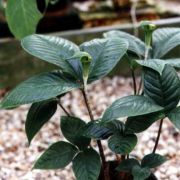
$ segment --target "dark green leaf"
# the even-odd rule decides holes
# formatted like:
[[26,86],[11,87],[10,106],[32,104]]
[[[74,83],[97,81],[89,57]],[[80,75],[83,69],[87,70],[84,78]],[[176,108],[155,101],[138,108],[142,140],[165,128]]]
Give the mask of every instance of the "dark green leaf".
[[31,103],[38,102],[49,99],[70,91],[76,88],[79,88],[81,85],[74,81],[68,80],[70,79],[65,78],[63,74],[53,72],[55,73],[43,73],[39,75],[33,77],[29,79],[22,83],[9,93],[5,98],[2,103],[2,108],[9,108],[18,106],[23,104],[27,104]]
[[170,65],[176,68],[180,68],[180,59],[169,59],[165,60],[157,59],[148,59],[148,61],[140,60],[136,60],[137,63],[142,66],[150,68],[158,72],[159,72],[160,75],[162,75],[162,73],[166,64]]
[[145,167],[143,168],[137,165],[133,167],[132,172],[133,178],[134,176],[133,180],[144,180],[150,176],[151,174],[151,172],[149,168]]
[[106,126],[102,124],[98,121],[93,121],[95,122],[91,122],[87,124],[83,131],[84,136],[95,139],[107,139],[111,134],[112,136],[112,132],[109,128],[105,127]]
[[145,43],[138,38],[127,33],[126,32],[113,30],[114,31],[111,31],[104,33],[104,36],[107,38],[119,38],[119,41],[123,40],[121,39],[125,39],[127,40],[129,44],[129,48],[128,49],[133,52],[137,54],[137,55],[144,56],[145,52]]
[[128,117],[147,114],[159,111],[163,109],[162,107],[156,104],[155,103],[155,102],[150,99],[150,98],[142,96],[128,96],[119,99],[115,101],[112,105],[108,107],[104,113],[102,120],[103,121],[110,121],[121,117],[125,117],[128,116]]
[[78,151],[76,147],[71,144],[66,142],[61,141],[56,143],[55,143],[48,148],[40,157],[35,164],[33,169],[57,169],[66,167],[73,159],[75,155]]
[[128,47],[128,45],[127,41],[123,40],[115,39],[94,39],[94,40],[87,42],[83,43],[80,47],[81,50],[86,52],[90,54],[92,58],[92,63],[91,61],[89,76],[88,81],[89,83],[93,81],[97,80],[107,75],[116,65],[122,57],[126,52]]
[[165,63],[170,65],[174,67],[179,69],[180,67],[180,59],[178,58],[174,58],[176,59],[167,59],[166,58]]
[[114,135],[109,139],[108,144],[109,147],[113,152],[124,155],[128,154],[133,150],[137,143],[137,139],[136,135],[132,134],[128,135],[123,135],[117,134],[119,135]]
[[129,134],[130,132],[130,134],[134,133],[138,133],[142,132],[148,128],[156,121],[160,119],[165,118],[165,115],[161,112],[155,112],[157,113],[152,113],[147,115],[143,115],[134,117],[129,117],[126,122],[125,125],[125,133]]
[[153,36],[153,58],[160,58],[164,56],[166,54],[171,50],[177,46],[180,45],[180,28],[161,28],[154,31]]
[[28,36],[23,39],[21,43],[23,48],[30,54],[43,60],[58,66],[65,72],[69,73],[73,75],[74,75],[74,72],[72,68],[66,60],[67,59],[72,57],[76,52],[80,51],[78,46],[71,42],[65,39],[53,36],[41,35],[33,34],[35,35]]
[[172,66],[168,65],[165,65],[164,69],[161,76],[155,71],[148,68],[145,69],[144,78],[144,91],[145,95],[149,97],[154,100],[157,104],[165,108],[166,112],[168,110],[170,110],[176,107],[180,99],[180,81],[178,76],[175,70]]
[[86,123],[80,119],[75,117],[62,116],[61,119],[61,130],[64,136],[67,140],[81,148],[83,148],[87,147],[90,143],[90,139],[82,136],[82,130],[86,125]]
[[137,63],[142,66],[150,68],[156,71],[157,71],[161,76],[164,69],[165,65],[165,61],[164,60],[154,59],[148,59],[148,61],[140,60],[136,60]]
[[35,0],[17,0],[19,1],[12,0],[8,0],[7,2],[6,15],[7,21],[10,29],[13,34],[19,39],[20,39],[28,35],[35,33],[37,24],[42,17],[42,15],[39,11]]
[[106,123],[105,126],[114,133],[119,134],[120,133],[121,135],[124,131],[125,127],[124,123],[118,120],[113,120],[111,121]]
[[27,117],[25,125],[26,133],[28,138],[29,144],[33,138],[45,123],[53,116],[56,111],[57,107],[57,101],[53,99],[49,100],[48,100],[32,104],[32,105],[27,115]]
[[159,166],[165,162],[166,160],[166,158],[165,157],[158,154],[152,153],[153,154],[149,154],[145,156],[144,157],[142,160],[141,165],[142,167],[155,168]]
[[128,159],[121,161],[117,168],[116,169],[117,171],[124,172],[131,172],[133,167],[137,165],[138,165],[140,166],[139,162],[137,160],[132,158],[133,159]]
[[167,114],[167,115],[169,119],[175,126],[176,127],[180,130],[180,107],[178,107],[172,110],[172,111]]
[[73,162],[73,170],[75,174],[77,180],[97,180],[100,173],[101,168],[101,164],[99,155],[98,154],[95,150],[91,149],[88,149],[84,151],[79,153],[74,159]]

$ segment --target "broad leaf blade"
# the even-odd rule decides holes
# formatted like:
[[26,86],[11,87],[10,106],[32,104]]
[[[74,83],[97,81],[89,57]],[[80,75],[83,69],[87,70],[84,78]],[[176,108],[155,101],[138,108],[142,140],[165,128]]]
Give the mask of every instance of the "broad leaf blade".
[[151,174],[151,172],[149,168],[145,167],[143,168],[137,165],[135,166],[134,166],[132,170],[133,180],[144,180],[150,176]]
[[171,50],[177,46],[180,45],[180,28],[161,28],[154,31],[153,36],[153,58],[160,58],[164,56],[166,54]]
[[57,101],[53,99],[45,101],[44,101],[32,104],[32,105],[27,115],[27,118],[25,124],[26,134],[28,138],[29,144],[33,138],[45,123],[53,116],[56,111],[57,107]]
[[89,83],[93,81],[97,80],[107,75],[116,65],[120,60],[125,53],[126,53],[128,46],[128,45],[127,41],[123,40],[111,39],[94,39],[94,40],[87,42],[83,43],[80,47],[81,50],[86,52],[90,54],[92,58],[92,63],[91,61],[89,76],[88,81]]
[[165,157],[158,154],[152,153],[153,154],[149,154],[145,156],[144,157],[142,160],[141,165],[142,167],[155,168],[159,166],[164,163],[167,159]]
[[95,122],[91,122],[87,124],[83,131],[83,135],[87,137],[100,140],[103,139],[107,139],[111,134],[112,136],[112,131],[104,125],[97,121],[93,121]]
[[61,118],[61,130],[64,136],[67,140],[81,148],[84,148],[88,146],[90,142],[90,139],[82,136],[82,130],[86,125],[86,123],[80,119],[75,117],[71,117],[63,116]]
[[167,59],[166,58],[165,63],[170,65],[174,67],[179,69],[180,67],[180,59],[179,58],[176,58],[172,59]]
[[145,52],[145,43],[138,38],[127,33],[122,31],[118,31],[114,30],[115,31],[111,31],[104,33],[104,37],[109,38],[119,38],[119,41],[121,41],[121,39],[125,39],[127,40],[129,44],[129,48],[128,49],[133,52],[137,54],[138,56],[141,55],[139,56],[144,56]]
[[20,39],[28,35],[35,33],[37,24],[42,17],[42,15],[39,11],[35,0],[17,0],[19,1],[13,0],[8,0],[7,2],[6,15],[7,21],[10,29],[13,34],[19,39]]
[[166,64],[169,65],[170,65],[176,68],[180,68],[180,59],[169,59],[165,60],[157,59],[148,59],[148,61],[140,60],[136,60],[137,63],[142,66],[145,67],[152,69],[156,71],[161,75],[162,75],[162,73]]
[[71,74],[73,74],[73,71],[68,62],[65,60],[71,57],[77,52],[79,51],[79,50],[78,46],[71,42],[65,39],[53,36],[41,35],[33,34],[35,35],[31,35],[24,38],[21,42],[22,47],[30,54],[38,58],[58,66],[65,72],[67,72]]
[[39,75],[33,77],[29,79],[22,83],[9,93],[5,98],[2,103],[2,108],[8,108],[15,107],[20,105],[38,102],[56,97],[57,96],[63,94],[81,86],[81,85],[76,82],[72,80],[67,79],[63,74],[56,72],[57,73],[53,72],[54,73],[43,73]]
[[137,116],[133,117],[129,117],[126,122],[125,125],[125,133],[130,134],[134,133],[138,133],[142,132],[148,128],[155,122],[160,119],[165,118],[165,115],[161,112],[155,112],[157,113],[153,113],[145,115]]
[[71,144],[66,142],[61,141],[56,143],[55,143],[50,146],[40,157],[35,164],[33,169],[57,169],[66,167],[73,159],[75,155],[78,151],[76,147]]
[[136,60],[137,63],[142,66],[150,68],[156,71],[161,75],[164,69],[165,65],[166,64],[164,60],[154,59],[148,59],[148,61],[140,60]]
[[91,149],[88,149],[84,151],[79,153],[74,159],[73,162],[73,170],[75,174],[77,180],[97,180],[100,173],[101,165],[100,158],[98,154],[95,150]]
[[124,133],[125,127],[124,123],[118,120],[115,120],[105,123],[105,126],[115,134],[120,134]]
[[175,126],[176,127],[180,130],[180,107],[178,107],[172,110],[172,111],[167,114],[167,115],[169,119]]
[[124,97],[117,100],[110,106],[107,109],[104,113],[103,118],[102,116],[102,121],[109,121],[122,117],[128,117],[141,115],[148,114],[153,112],[157,112],[163,109],[162,107],[158,105],[153,101],[147,97],[141,96],[126,96],[128,97]]
[[119,154],[125,155],[130,153],[133,150],[137,143],[137,139],[136,135],[132,134],[128,135],[123,135],[117,134],[119,135],[113,135],[108,141],[108,145],[111,150],[116,153]]
[[120,162],[120,163],[116,169],[117,171],[124,172],[131,172],[133,167],[137,165],[141,166],[140,165],[139,163],[136,159],[130,158],[132,159],[127,159]]
[[145,69],[144,78],[144,91],[145,95],[149,97],[154,100],[157,104],[165,108],[165,111],[171,110],[175,108],[177,105],[180,99],[180,81],[178,76],[175,70],[172,66],[168,65],[165,65],[164,69],[161,76],[156,72],[155,71],[148,68]]

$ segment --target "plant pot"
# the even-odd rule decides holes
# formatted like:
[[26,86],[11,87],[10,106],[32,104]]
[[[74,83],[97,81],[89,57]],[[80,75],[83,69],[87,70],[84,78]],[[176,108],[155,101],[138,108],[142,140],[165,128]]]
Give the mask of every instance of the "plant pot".
[[[115,170],[119,163],[118,161],[110,161],[108,162],[107,163],[107,168],[106,172],[109,174],[106,176],[109,176],[109,180],[133,180],[133,176],[129,173],[119,172]],[[156,176],[153,174],[151,174],[150,177],[149,177],[145,180],[158,180]],[[99,177],[98,180],[105,180],[104,175],[102,169]]]

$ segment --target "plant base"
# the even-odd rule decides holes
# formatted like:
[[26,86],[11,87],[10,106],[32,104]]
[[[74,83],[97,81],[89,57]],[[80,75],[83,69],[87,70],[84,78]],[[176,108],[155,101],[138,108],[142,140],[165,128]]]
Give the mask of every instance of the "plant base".
[[[107,162],[107,172],[108,176],[107,174],[108,177],[109,175],[108,180],[133,180],[133,176],[131,174],[122,172],[119,172],[115,170],[119,163],[118,161],[109,161],[111,162]],[[149,178],[145,179],[148,180],[158,180],[155,176],[154,174],[151,174]],[[99,180],[104,180],[107,178],[105,178],[103,173],[102,170],[98,179]]]

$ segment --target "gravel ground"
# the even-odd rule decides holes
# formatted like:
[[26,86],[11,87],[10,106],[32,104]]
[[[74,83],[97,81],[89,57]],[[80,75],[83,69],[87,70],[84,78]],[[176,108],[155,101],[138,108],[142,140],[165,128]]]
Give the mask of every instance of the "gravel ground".
[[[63,139],[59,126],[61,112],[60,108],[50,121],[50,122],[46,124],[32,142],[31,146],[28,148],[27,139],[25,133],[24,127],[27,111],[30,106],[22,106],[14,110],[4,111],[6,110],[0,110],[0,120],[1,124],[0,129],[0,180],[57,180],[71,180],[75,179],[71,170],[71,164],[66,168],[62,170],[50,171],[31,170],[34,162],[49,145],[59,140]],[[101,81],[99,81],[89,86],[88,91],[89,99],[95,118],[99,117],[106,107],[119,97],[126,96],[132,94],[132,89],[131,78],[114,77],[113,79],[107,78]],[[177,131],[167,119],[163,124],[163,128],[157,152],[166,156],[169,160],[163,165],[155,171],[156,176],[161,180],[180,180],[180,170],[178,169],[180,165],[180,142],[179,144],[180,136]],[[158,130],[158,122],[153,125],[145,132],[138,134],[139,142],[135,149],[131,154],[141,159],[146,154],[151,152],[154,145],[154,141]],[[71,93],[66,95],[62,100],[63,105],[73,114],[83,119],[88,121],[89,119],[80,91],[76,90]],[[116,157],[108,150],[106,141],[102,141],[108,160],[112,160]]]

